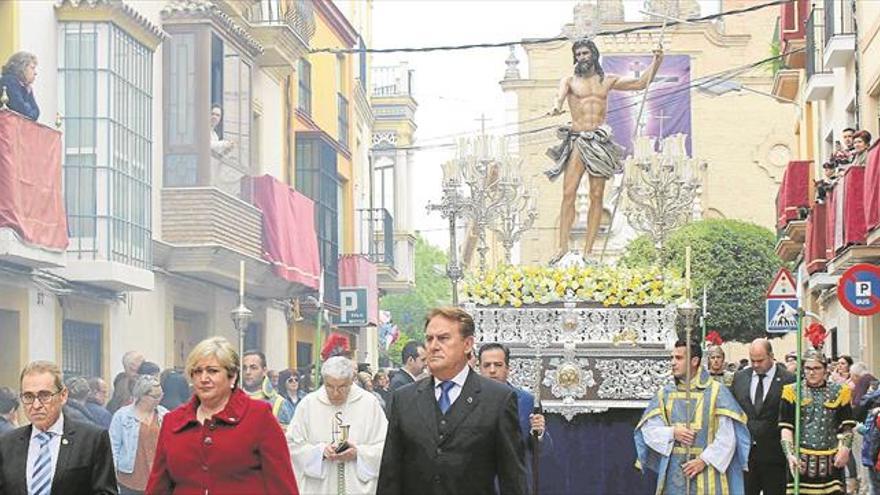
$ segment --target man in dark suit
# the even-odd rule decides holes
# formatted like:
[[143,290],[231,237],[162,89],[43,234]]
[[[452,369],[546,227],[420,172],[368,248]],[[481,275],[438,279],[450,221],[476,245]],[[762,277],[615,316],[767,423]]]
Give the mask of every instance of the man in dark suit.
[[496,478],[501,494],[524,495],[526,491],[524,452],[518,419],[516,394],[512,388],[479,375],[468,367],[467,351],[472,348],[474,340],[474,323],[472,317],[460,308],[433,309],[426,319],[426,341],[427,361],[432,377],[403,387],[394,392],[379,477],[377,493],[384,495],[435,494],[495,494]]
[[0,494],[16,494],[45,495],[65,493],[78,494],[117,494],[118,490],[108,432],[91,425],[64,418],[62,409],[67,400],[68,391],[63,385],[60,369],[54,364],[44,361],[36,361],[27,365],[21,373],[21,401],[31,424],[12,431],[0,438]]
[[392,392],[405,385],[415,382],[417,378],[421,375],[425,367],[425,363],[424,359],[425,351],[424,345],[420,342],[414,341],[410,341],[403,347],[401,355],[401,361],[402,365],[400,370],[392,376],[389,388]]
[[528,486],[532,487],[533,471],[535,464],[534,453],[537,448],[539,454],[539,458],[547,455],[553,450],[553,441],[545,426],[545,417],[541,414],[534,411],[535,400],[531,392],[515,386],[508,381],[510,370],[510,351],[508,347],[499,343],[489,343],[481,346],[478,355],[478,362],[481,375],[509,386],[514,389],[517,396],[520,428],[526,451],[526,467]]
[[783,385],[794,382],[796,377],[781,364],[775,363],[771,344],[767,339],[759,338],[750,343],[749,352],[751,366],[736,372],[731,389],[734,396],[748,417],[748,427],[751,437],[752,445],[749,456],[748,470],[745,474],[745,489],[747,495],[758,495],[763,491],[764,495],[778,495],[785,494],[787,465],[780,443],[780,431],[778,427],[780,401]]

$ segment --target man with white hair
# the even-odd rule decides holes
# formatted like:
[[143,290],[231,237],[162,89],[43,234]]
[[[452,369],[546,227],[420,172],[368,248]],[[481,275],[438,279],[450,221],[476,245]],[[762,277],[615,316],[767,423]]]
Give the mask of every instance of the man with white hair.
[[321,369],[324,385],[302,399],[287,430],[287,439],[300,493],[304,495],[336,493],[355,494],[375,494],[387,427],[387,421],[383,410],[375,396],[359,387],[352,386],[355,376],[351,360],[337,355],[325,361]]
[[138,369],[145,360],[143,354],[137,351],[132,350],[125,353],[122,358],[123,370],[115,378],[113,384],[113,395],[107,406],[108,412],[113,413],[120,408],[131,403],[131,389],[138,377]]

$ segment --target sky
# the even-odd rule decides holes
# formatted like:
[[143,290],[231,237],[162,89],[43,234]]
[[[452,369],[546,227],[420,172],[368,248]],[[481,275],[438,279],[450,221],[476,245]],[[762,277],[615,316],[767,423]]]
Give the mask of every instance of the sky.
[[[579,2],[571,0],[417,0],[375,0],[373,11],[373,48],[411,47],[513,41],[529,38],[560,36],[564,24],[572,22],[574,6]],[[414,71],[414,96],[419,105],[415,119],[418,127],[415,145],[425,145],[447,143],[466,133],[478,134],[483,116],[487,130],[502,133],[505,112],[503,94],[499,85],[506,68],[504,61],[509,55],[509,47],[438,52],[378,54],[373,57],[372,66],[393,65],[406,60]],[[428,213],[425,206],[430,202],[436,203],[440,201],[442,173],[439,165],[452,156],[454,149],[428,149],[415,151],[413,168],[415,177],[412,194],[414,226],[430,243],[445,249],[448,245],[448,223],[436,212]],[[641,0],[624,0],[627,20],[640,17],[638,11],[645,3]],[[529,77],[524,52],[518,47],[515,52],[521,62],[519,67],[522,78]],[[718,0],[700,1],[704,13],[717,10]]]

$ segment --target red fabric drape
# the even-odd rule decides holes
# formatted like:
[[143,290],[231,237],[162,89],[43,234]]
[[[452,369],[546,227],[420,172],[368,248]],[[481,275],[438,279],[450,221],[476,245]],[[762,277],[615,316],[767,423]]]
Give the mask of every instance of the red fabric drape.
[[855,244],[864,244],[866,232],[864,209],[864,193],[865,167],[858,166],[847,169],[839,186],[842,190],[843,214],[842,218],[843,222],[842,244],[839,248]]
[[798,208],[809,207],[809,186],[811,161],[791,161],[786,167],[777,197],[777,228],[784,228],[789,221],[798,218]]
[[368,324],[374,325],[378,325],[378,303],[379,297],[376,265],[362,255],[342,255],[339,260],[339,275],[340,279],[339,284],[340,288],[345,287],[367,287],[367,294]]
[[837,216],[837,207],[836,202],[840,195],[839,182],[836,187],[829,191],[826,196],[826,214],[825,245],[826,249],[825,256],[825,260],[831,260],[836,256],[835,239]]
[[824,271],[826,266],[826,226],[827,204],[814,204],[807,221],[804,252],[807,272],[811,274],[820,271]]
[[253,204],[262,210],[263,224],[263,242],[264,258],[272,264],[275,274],[288,281],[298,283],[314,289],[318,289],[321,271],[315,226],[314,204],[310,199],[269,175],[250,178],[253,186]]
[[866,228],[872,230],[880,226],[880,146],[876,146],[870,150],[865,171],[864,186],[864,209]]
[[18,234],[24,243],[54,250],[64,250],[69,244],[67,221],[61,186],[61,136],[58,131],[32,121],[10,111],[0,111],[0,228],[10,228]]

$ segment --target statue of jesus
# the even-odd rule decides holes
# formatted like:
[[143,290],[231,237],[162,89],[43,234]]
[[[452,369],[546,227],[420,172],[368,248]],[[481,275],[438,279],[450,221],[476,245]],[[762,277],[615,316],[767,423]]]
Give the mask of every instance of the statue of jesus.
[[604,74],[599,61],[599,50],[592,40],[583,39],[573,42],[574,74],[563,78],[560,83],[557,99],[550,115],[559,115],[563,113],[562,104],[567,101],[571,114],[571,124],[559,128],[557,135],[562,140],[560,144],[548,149],[547,153],[555,162],[554,166],[544,173],[552,180],[563,174],[563,195],[561,205],[558,251],[549,264],[556,264],[568,251],[569,236],[575,217],[575,206],[578,188],[585,171],[589,177],[589,205],[586,238],[583,257],[587,258],[591,252],[597,235],[602,214],[604,190],[606,181],[622,169],[623,148],[613,141],[610,127],[606,123],[608,93],[612,90],[636,91],[647,88],[660,66],[663,57],[662,48],[655,49],[652,65],[636,79]]

